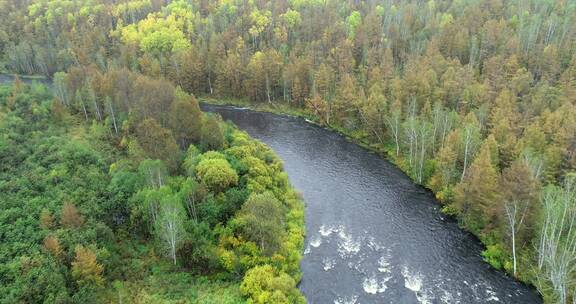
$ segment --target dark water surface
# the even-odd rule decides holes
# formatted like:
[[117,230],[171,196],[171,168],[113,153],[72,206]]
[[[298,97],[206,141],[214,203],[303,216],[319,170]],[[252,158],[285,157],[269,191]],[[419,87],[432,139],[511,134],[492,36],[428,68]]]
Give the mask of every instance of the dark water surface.
[[437,202],[431,193],[413,183],[404,173],[384,159],[348,141],[338,134],[305,122],[301,119],[225,106],[201,105],[204,110],[218,113],[272,148],[282,158],[291,182],[303,195],[306,205],[306,236],[304,257],[302,264],[303,277],[300,288],[310,303],[542,303],[537,292],[511,279],[502,272],[492,269],[481,257],[482,246],[474,237],[458,228],[457,224],[442,215]]

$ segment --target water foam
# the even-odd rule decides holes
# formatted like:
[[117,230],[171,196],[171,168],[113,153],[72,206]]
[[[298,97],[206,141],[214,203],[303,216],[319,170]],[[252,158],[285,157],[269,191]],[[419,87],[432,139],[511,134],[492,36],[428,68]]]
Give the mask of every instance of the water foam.
[[324,258],[322,262],[324,271],[327,271],[333,269],[336,263],[337,262],[333,259],[328,258]]
[[405,287],[413,291],[414,292],[420,292],[420,291],[422,287],[422,280],[421,276],[417,273],[411,273],[405,265],[402,269],[402,274],[404,278],[405,283]]
[[337,232],[341,229],[337,227],[328,227],[324,225],[321,225],[319,230],[319,234],[320,232],[321,236],[326,237],[330,236],[332,233]]
[[364,279],[363,284],[363,288],[366,293],[371,294],[383,293],[387,288],[387,287],[386,283],[392,278],[390,277],[386,277],[379,281],[375,275],[374,275]]
[[340,296],[336,299],[334,300],[334,304],[356,304],[358,299],[358,296],[354,295],[355,296],[345,297],[340,297]]
[[361,247],[361,242],[353,239],[353,237],[345,232],[344,230],[340,230],[337,235],[341,238],[340,239],[338,243],[338,253],[339,251],[341,257],[343,258],[351,256],[356,254],[360,251]]
[[368,239],[367,246],[373,250],[374,251],[378,251],[382,249],[383,247],[376,242],[374,238],[375,237],[369,236]]
[[[440,299],[442,302],[443,303],[449,304],[454,303],[460,303],[460,300],[455,299],[453,295],[448,291],[441,287],[439,289],[442,293],[440,297]],[[444,284],[444,282],[441,283]]]
[[418,273],[414,273],[410,272],[406,266],[404,266],[401,271],[404,278],[404,284],[406,288],[414,292],[417,299],[420,303],[425,304],[431,303],[428,297],[422,290],[422,276]]
[[382,256],[378,261],[378,271],[384,273],[389,273],[390,271],[390,264],[388,261],[388,257],[384,256]]
[[496,296],[496,292],[494,292],[488,285],[488,288],[486,290],[487,295],[490,296],[486,299],[487,303],[489,301],[494,301],[498,302],[501,300]]
[[321,238],[316,236],[317,237],[312,237],[312,239],[311,239],[309,244],[311,244],[309,245],[316,248],[318,247],[322,244],[322,240]]

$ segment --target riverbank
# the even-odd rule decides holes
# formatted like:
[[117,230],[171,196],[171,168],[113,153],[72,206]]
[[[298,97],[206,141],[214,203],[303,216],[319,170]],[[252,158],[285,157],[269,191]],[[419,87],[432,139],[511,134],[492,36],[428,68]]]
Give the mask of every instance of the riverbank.
[[[204,103],[216,105],[224,105],[242,107],[255,111],[265,112],[301,118],[308,122],[331,130],[341,135],[350,141],[377,154],[382,157],[390,161],[399,167],[389,153],[390,151],[381,147],[377,144],[371,143],[364,138],[361,137],[360,134],[353,134],[348,132],[344,129],[336,126],[327,126],[320,123],[315,115],[304,109],[297,109],[286,104],[272,103],[267,103],[255,104],[243,99],[233,99],[223,98],[221,99],[209,97],[199,97],[198,100]],[[429,189],[423,185],[427,189]]]

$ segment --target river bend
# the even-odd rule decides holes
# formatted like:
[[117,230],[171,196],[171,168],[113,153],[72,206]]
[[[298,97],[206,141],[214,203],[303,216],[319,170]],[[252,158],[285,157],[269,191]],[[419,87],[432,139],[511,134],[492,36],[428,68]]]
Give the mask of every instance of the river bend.
[[336,133],[308,123],[301,119],[226,106],[204,105],[202,110],[215,112],[271,147],[281,158],[292,185],[301,192],[306,203],[305,213],[307,234],[302,264],[303,278],[299,287],[310,303],[518,303],[542,303],[537,292],[489,266],[481,257],[482,245],[470,234],[460,229],[454,221],[442,215],[438,203],[430,192],[415,184],[402,172],[389,162],[344,138]]

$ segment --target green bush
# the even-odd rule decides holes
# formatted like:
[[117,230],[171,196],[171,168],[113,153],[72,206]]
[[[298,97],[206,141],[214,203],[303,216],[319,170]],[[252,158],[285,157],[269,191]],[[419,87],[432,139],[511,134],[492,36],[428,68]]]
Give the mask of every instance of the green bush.
[[209,189],[217,193],[221,192],[238,183],[238,175],[230,165],[227,160],[210,158],[201,161],[196,168],[196,174],[199,180],[205,184]]
[[269,265],[265,265],[255,267],[246,272],[246,274],[241,284],[241,292],[249,298],[248,303],[259,304],[291,304],[306,303],[304,298],[297,289],[295,280],[285,273],[278,271]]
[[488,245],[486,251],[485,249],[482,253],[482,257],[483,255],[485,261],[489,263],[494,267],[500,270],[503,266],[503,262],[505,259],[505,254],[500,245],[496,244],[498,245]]

